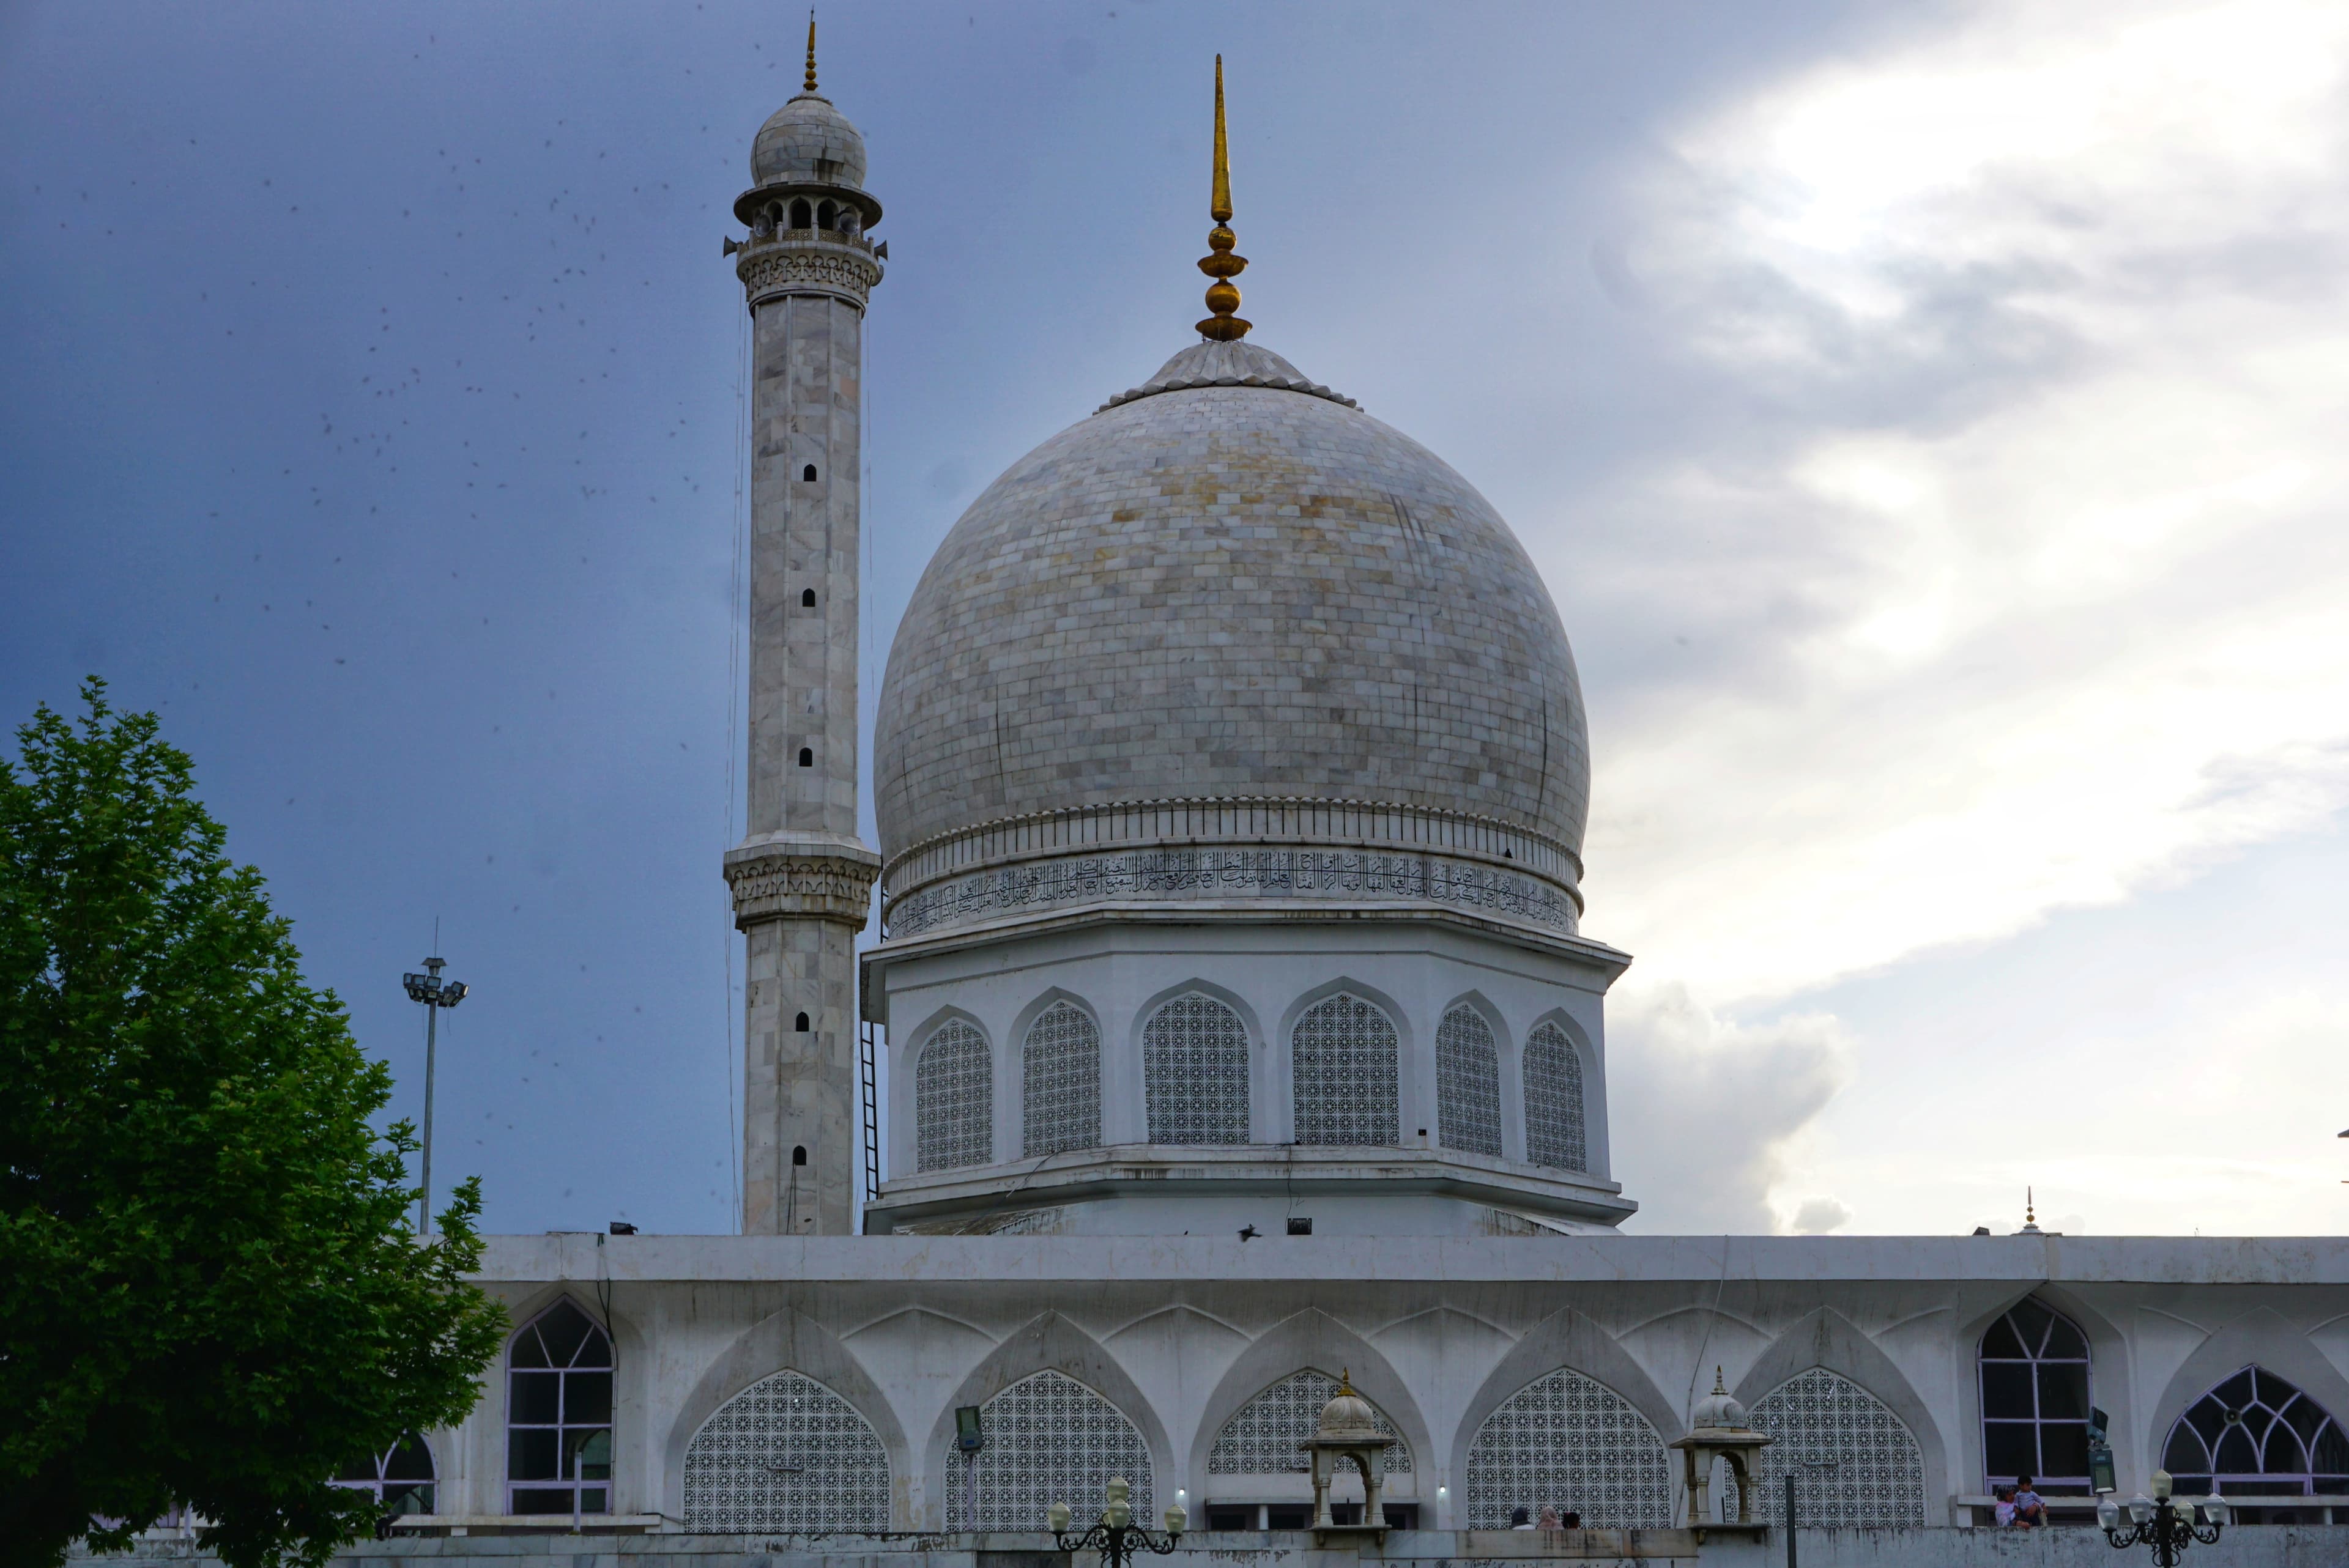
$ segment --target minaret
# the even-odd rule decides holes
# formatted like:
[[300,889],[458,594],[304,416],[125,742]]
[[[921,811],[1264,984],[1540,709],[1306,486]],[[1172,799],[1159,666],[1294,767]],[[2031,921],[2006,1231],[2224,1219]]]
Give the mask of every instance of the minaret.
[[866,923],[879,857],[859,840],[858,682],[862,320],[885,253],[864,236],[882,209],[862,188],[866,162],[862,137],[817,90],[812,16],[804,89],[765,122],[753,143],[753,187],[734,204],[748,242],[727,241],[752,315],[750,610],[747,837],[724,857],[739,928],[747,935],[743,1228],[748,1233],[851,1234],[857,1186],[855,937]]

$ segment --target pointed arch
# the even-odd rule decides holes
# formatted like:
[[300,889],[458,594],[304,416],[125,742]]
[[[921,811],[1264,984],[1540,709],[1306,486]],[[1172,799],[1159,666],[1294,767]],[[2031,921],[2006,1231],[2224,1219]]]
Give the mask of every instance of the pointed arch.
[[1453,1441],[1452,1467],[1456,1472],[1464,1462],[1467,1449],[1483,1419],[1506,1398],[1543,1374],[1560,1366],[1574,1368],[1607,1385],[1627,1398],[1651,1426],[1679,1429],[1683,1415],[1676,1401],[1667,1397],[1642,1366],[1609,1334],[1578,1309],[1564,1306],[1528,1329],[1496,1362],[1467,1402]]
[[[1281,1320],[1256,1337],[1229,1365],[1201,1405],[1187,1468],[1195,1497],[1207,1497],[1214,1449],[1224,1430],[1253,1399],[1287,1377],[1305,1369],[1350,1373],[1359,1392],[1392,1422],[1404,1446],[1418,1457],[1421,1470],[1435,1459],[1427,1423],[1416,1398],[1387,1357],[1353,1330],[1319,1308],[1307,1308]],[[1397,1496],[1410,1495],[1411,1486],[1398,1487]]]
[[516,1514],[608,1513],[612,1509],[615,1357],[611,1336],[596,1316],[567,1293],[559,1293],[514,1329],[506,1345],[506,1511]]
[[1444,1011],[1436,1032],[1437,1126],[1440,1146],[1499,1158],[1503,1153],[1498,1033],[1486,1011],[1463,999]]
[[1468,1529],[1506,1528],[1515,1507],[1548,1505],[1579,1513],[1588,1526],[1611,1529],[1664,1528],[1672,1522],[1672,1488],[1666,1451],[1658,1429],[1617,1390],[1571,1367],[1558,1367],[1529,1382],[1498,1403],[1482,1421],[1467,1452],[1464,1489]]
[[912,1468],[903,1428],[892,1405],[855,1354],[830,1330],[796,1309],[785,1307],[746,1329],[710,1363],[685,1397],[664,1440],[661,1470],[666,1490],[662,1511],[680,1519],[687,1514],[686,1478],[690,1444],[719,1410],[779,1372],[794,1372],[812,1381],[846,1405],[874,1435],[889,1479],[889,1516],[884,1527],[906,1519],[904,1479]]
[[1875,1527],[1925,1524],[1926,1501],[1921,1447],[1907,1425],[1868,1390],[1840,1374],[1815,1366],[1795,1375],[1750,1408],[1748,1424],[1775,1439],[1761,1455],[1756,1488],[1769,1497],[1790,1470],[1806,1464],[1832,1464],[1831,1480],[1804,1497],[1798,1522],[1806,1526]]
[[683,1517],[688,1531],[709,1533],[886,1532],[892,1514],[891,1474],[885,1451],[869,1422],[834,1391],[798,1371],[785,1367],[731,1398],[702,1425],[688,1445],[682,1471]]
[[1251,1032],[1247,1019],[1231,999],[1201,983],[1190,983],[1157,998],[1143,1011],[1140,1029],[1148,1142],[1176,1145],[1243,1144],[1251,1141]]
[[1402,1041],[1398,1008],[1370,987],[1342,978],[1315,989],[1294,1012],[1288,1032],[1293,1140],[1299,1144],[1399,1146]]
[[993,1062],[987,1035],[975,1022],[957,1015],[940,1022],[914,1047],[916,1151],[916,1171],[926,1171],[987,1165],[993,1160]]
[[[1309,1367],[1291,1373],[1256,1393],[1217,1430],[1208,1453],[1207,1472],[1213,1478],[1252,1476],[1277,1477],[1283,1501],[1294,1493],[1294,1482],[1286,1479],[1309,1469],[1300,1446],[1317,1433],[1322,1411],[1345,1385],[1345,1368],[1337,1374]],[[1392,1441],[1383,1457],[1383,1475],[1391,1480],[1414,1473],[1413,1449],[1378,1403],[1368,1401],[1376,1430]],[[1220,1497],[1232,1483],[1227,1478],[1210,1481]],[[1408,1488],[1390,1486],[1389,1495],[1397,1495]],[[1339,1480],[1358,1473],[1340,1470]]]
[[1021,1031],[1022,1157],[1034,1158],[1071,1150],[1096,1148],[1102,1145],[1102,1032],[1095,1015],[1070,995],[1055,992],[1026,1020]]
[[[985,1412],[995,1399],[1040,1373],[1054,1373],[1081,1386],[1135,1431],[1147,1471],[1129,1476],[1136,1518],[1148,1521],[1159,1475],[1173,1475],[1173,1459],[1163,1421],[1113,1354],[1057,1311],[1046,1311],[1004,1339],[970,1371],[939,1409],[921,1456],[925,1481],[922,1528],[948,1528],[947,1501],[961,1498],[963,1458],[952,1452],[957,1407],[977,1405]],[[998,1413],[1009,1415],[1017,1408],[1030,1423],[1030,1439],[1045,1445],[1032,1456],[1026,1475],[1061,1479],[1072,1487],[1089,1472],[1071,1450],[1072,1442],[1114,1435],[1108,1415],[1053,1385],[1029,1390],[1023,1399],[997,1407]],[[1033,1509],[1038,1522],[1048,1502],[1100,1496],[1101,1480],[1092,1480],[1089,1491],[1061,1499],[1046,1498]],[[1040,1417],[1047,1421],[1081,1420],[1084,1427],[1033,1427]],[[1041,1524],[1022,1515],[1013,1528],[1038,1529]],[[1007,1501],[996,1505],[999,1514],[1026,1503]],[[982,1470],[982,1521],[986,1514],[987,1480]],[[1075,1468],[1050,1469],[1064,1460]]]
[[2170,1470],[2181,1494],[2256,1491],[2287,1495],[2349,1493],[2349,1437],[2330,1410],[2287,1378],[2253,1362],[2215,1385],[2185,1409],[2170,1428],[2160,1450],[2160,1467]]
[[2088,1421],[2094,1395],[2089,1336],[2079,1324],[2034,1294],[2024,1295],[1992,1322],[1976,1340],[1977,1391],[1981,1405],[1983,1483],[1987,1488],[2014,1484],[2022,1475],[2032,1476],[2037,1490],[2050,1495],[2089,1495]]
[[[1823,1445],[1831,1445],[1832,1421],[1844,1411],[1855,1435],[1880,1437],[1886,1502],[1868,1506],[1906,1508],[1906,1470],[1899,1468],[1892,1429],[1906,1436],[1916,1450],[1916,1522],[1923,1522],[1924,1499],[1948,1495],[1948,1459],[1944,1437],[1930,1410],[1903,1372],[1872,1339],[1833,1308],[1818,1307],[1805,1315],[1774,1340],[1738,1379],[1733,1392],[1752,1414],[1781,1388],[1786,1388],[1791,1436],[1781,1445],[1792,1452],[1812,1443],[1806,1457],[1838,1458]],[[1796,1377],[1816,1367],[1832,1373],[1889,1417],[1890,1427],[1878,1426],[1856,1400],[1835,1405],[1841,1393],[1813,1383],[1792,1388]],[[1785,1471],[1773,1468],[1765,1449],[1762,1473],[1766,1483]],[[1831,1400],[1821,1408],[1795,1406],[1803,1398]],[[1864,1522],[1887,1523],[1910,1521],[1875,1517]],[[1847,1507],[1857,1507],[1857,1498],[1847,1494]]]
[[[2255,1365],[2279,1375],[2330,1412],[2349,1411],[2349,1382],[2303,1331],[2269,1307],[2259,1306],[2209,1331],[2209,1337],[2183,1360],[2151,1408],[2148,1442],[2162,1441],[2186,1410],[2208,1392],[2242,1368]],[[2158,1451],[2147,1457],[2148,1466],[2159,1463]]]
[[1521,1052],[1526,1158],[1533,1164],[1581,1172],[1590,1171],[1587,1110],[1586,1043],[1578,1027],[1561,1012],[1543,1017],[1528,1031]]

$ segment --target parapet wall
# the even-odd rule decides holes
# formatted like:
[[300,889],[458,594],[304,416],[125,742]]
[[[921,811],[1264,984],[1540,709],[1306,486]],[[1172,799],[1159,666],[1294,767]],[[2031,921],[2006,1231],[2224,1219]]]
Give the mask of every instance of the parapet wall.
[[[1099,1568],[1096,1555],[1058,1553],[1047,1536],[909,1533],[877,1536],[757,1537],[663,1534],[558,1534],[411,1538],[358,1544],[333,1559],[333,1568]],[[1138,1568],[1497,1568],[1538,1561],[1620,1564],[1702,1563],[1706,1568],[1776,1568],[1787,1560],[1781,1531],[1656,1531],[1392,1532],[1377,1546],[1319,1548],[1309,1532],[1194,1533],[1167,1559],[1142,1556]],[[1795,1556],[1804,1568],[1974,1568],[2028,1563],[2033,1568],[2084,1568],[2138,1563],[2137,1548],[2117,1558],[2100,1532],[2090,1529],[1937,1529],[1799,1530]],[[2349,1560],[2349,1526],[2251,1526],[2229,1529],[2220,1545],[2193,1550],[2226,1568],[2332,1568]],[[184,1568],[214,1561],[183,1542],[159,1542],[134,1554],[100,1560],[113,1568]]]

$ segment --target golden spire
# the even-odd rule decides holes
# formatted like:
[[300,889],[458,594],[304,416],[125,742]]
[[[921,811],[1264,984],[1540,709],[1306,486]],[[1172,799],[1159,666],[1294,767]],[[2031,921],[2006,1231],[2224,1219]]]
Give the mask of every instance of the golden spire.
[[1197,324],[1197,330],[1207,339],[1225,342],[1239,341],[1250,329],[1251,324],[1235,315],[1241,300],[1240,291],[1229,280],[1246,269],[1247,259],[1233,253],[1237,237],[1227,224],[1234,212],[1230,194],[1221,57],[1216,56],[1211,217],[1216,224],[1207,239],[1211,253],[1197,263],[1201,271],[1214,280],[1206,293],[1206,303],[1212,315]]
[[816,69],[815,47],[816,25],[814,13],[812,8],[810,16],[803,90],[809,93],[816,92],[818,86]]
[[1228,155],[1221,60],[1218,54],[1216,65],[1216,75],[1211,216],[1218,223],[1226,223],[1233,215],[1228,172]]

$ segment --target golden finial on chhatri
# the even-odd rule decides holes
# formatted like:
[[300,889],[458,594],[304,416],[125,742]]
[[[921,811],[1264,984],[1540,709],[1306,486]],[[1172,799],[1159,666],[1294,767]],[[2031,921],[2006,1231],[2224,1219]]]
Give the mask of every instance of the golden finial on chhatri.
[[816,68],[815,47],[816,25],[814,13],[812,8],[810,16],[803,90],[810,93],[816,92],[818,86]]
[[1211,215],[1216,225],[1207,239],[1211,253],[1197,263],[1201,271],[1214,280],[1206,294],[1206,303],[1212,315],[1196,325],[1204,338],[1224,342],[1238,341],[1250,330],[1251,324],[1235,315],[1241,300],[1240,291],[1229,281],[1247,267],[1247,258],[1233,253],[1237,237],[1227,224],[1234,212],[1230,195],[1221,56],[1216,56]]

